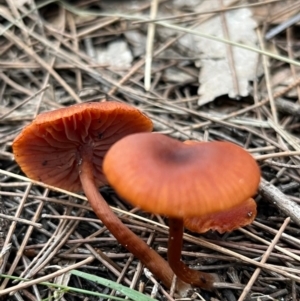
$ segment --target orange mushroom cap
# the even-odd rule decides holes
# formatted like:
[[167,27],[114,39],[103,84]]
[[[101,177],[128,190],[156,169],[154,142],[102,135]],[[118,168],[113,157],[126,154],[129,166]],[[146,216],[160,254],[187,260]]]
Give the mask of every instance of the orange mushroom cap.
[[107,182],[102,172],[102,161],[105,154],[112,144],[126,135],[134,133],[152,130],[152,123],[150,119],[143,114],[137,109],[128,105],[112,101],[110,102],[94,102],[78,104],[68,107],[48,112],[42,113],[36,117],[34,121],[23,129],[13,142],[13,151],[17,162],[23,171],[29,178],[71,191],[82,191],[79,176],[80,152],[89,152],[94,168],[93,172],[96,183],[99,186],[106,184]]
[[146,211],[177,218],[181,218],[223,211],[236,206],[256,193],[260,179],[260,171],[256,162],[250,154],[242,148],[229,142],[214,142],[186,144],[166,136],[155,133],[140,133],[125,137],[113,145],[104,157],[103,170],[110,184],[120,196],[134,205]]
[[214,213],[206,214],[200,216],[190,217],[184,218],[184,226],[191,231],[199,233],[204,233],[210,230],[214,230],[219,232],[221,234],[225,232],[229,232],[237,229],[237,228],[245,226],[252,223],[256,216],[257,211],[256,208],[256,203],[251,197],[240,204],[234,207],[224,211]]

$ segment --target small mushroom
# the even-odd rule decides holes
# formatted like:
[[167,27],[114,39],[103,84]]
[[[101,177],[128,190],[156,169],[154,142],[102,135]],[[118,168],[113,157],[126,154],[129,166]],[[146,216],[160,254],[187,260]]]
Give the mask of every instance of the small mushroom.
[[108,183],[102,172],[102,160],[107,151],[116,141],[129,134],[140,132],[148,132],[152,130],[152,123],[150,119],[133,107],[117,102],[91,102],[76,105],[40,114],[32,123],[25,127],[13,143],[13,150],[16,161],[27,176],[32,179],[70,191],[84,191],[91,206],[95,213],[117,240],[135,256],[140,259],[145,266],[167,286],[171,287],[172,279],[174,274],[166,261],[152,249],[141,239],[125,226],[111,210],[99,192],[98,187]]
[[128,136],[118,141],[106,154],[103,164],[103,170],[110,184],[120,196],[134,205],[146,211],[169,216],[169,222],[168,261],[175,274],[183,281],[210,291],[218,278],[213,274],[205,273],[191,269],[181,261],[181,255],[184,218],[213,214],[234,208],[255,194],[260,180],[260,172],[256,162],[248,152],[236,145],[228,142],[184,143],[160,134],[150,133],[141,133]]
[[80,178],[80,173],[83,169],[81,163],[86,161],[90,163],[91,173],[97,186],[102,186],[108,183],[102,172],[102,161],[106,152],[112,144],[128,134],[152,130],[152,123],[150,119],[136,109],[127,105],[116,102],[89,102],[75,105],[68,107],[39,114],[33,122],[26,126],[13,142],[13,151],[17,162],[23,171],[29,178],[71,191],[82,191],[82,186]]
[[[184,218],[184,227],[193,232],[200,233],[204,233],[210,230],[217,231],[221,234],[225,232],[230,232],[240,227],[243,227],[253,222],[256,216],[257,212],[257,206],[255,201],[251,198],[250,198],[231,208],[213,213],[208,214],[204,214],[200,216]],[[192,140],[186,140],[184,143],[188,145],[193,145],[202,143],[206,143]]]

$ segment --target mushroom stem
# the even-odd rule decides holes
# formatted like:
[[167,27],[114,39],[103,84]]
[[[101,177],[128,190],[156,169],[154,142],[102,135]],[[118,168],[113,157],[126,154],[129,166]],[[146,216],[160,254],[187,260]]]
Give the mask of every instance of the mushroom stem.
[[80,169],[80,177],[83,189],[88,200],[93,210],[97,216],[122,246],[123,246],[142,262],[157,278],[161,280],[166,287],[170,288],[174,274],[167,262],[157,253],[152,249],[141,239],[122,223],[120,219],[115,215],[102,196],[96,187],[93,172],[93,166],[90,159],[83,157]]
[[169,229],[168,252],[168,262],[172,269],[179,279],[185,282],[202,288],[206,290],[212,290],[214,282],[218,281],[217,277],[213,274],[206,273],[199,271],[191,269],[187,266],[181,261],[181,255],[183,239],[183,220],[178,218],[169,218]]

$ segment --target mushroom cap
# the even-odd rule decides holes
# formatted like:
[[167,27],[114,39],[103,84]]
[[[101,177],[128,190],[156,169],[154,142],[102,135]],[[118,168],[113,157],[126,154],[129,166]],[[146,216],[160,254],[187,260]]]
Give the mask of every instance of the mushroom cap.
[[199,233],[204,233],[210,230],[214,230],[219,232],[221,234],[225,232],[229,232],[237,229],[237,228],[245,226],[253,222],[256,216],[257,211],[256,203],[251,197],[240,204],[234,207],[224,211],[207,214],[201,216],[195,217],[188,217],[184,218],[184,226],[191,231]]
[[185,144],[169,137],[155,133],[140,133],[125,137],[112,146],[105,156],[103,164],[103,170],[110,184],[120,196],[132,204],[146,211],[178,218],[190,216],[197,216],[226,210],[235,206],[254,195],[257,191],[260,179],[260,170],[255,160],[246,150],[234,144],[227,142],[209,142]]
[[101,186],[108,183],[102,172],[102,161],[105,154],[112,144],[126,135],[134,133],[152,130],[152,121],[137,109],[128,105],[122,103],[110,101],[111,102],[93,102],[78,104],[68,107],[39,114],[34,121],[23,129],[13,142],[13,150],[16,161],[26,175],[30,178],[44,183],[71,191],[82,191],[79,175],[79,168],[82,152],[88,152],[94,167],[94,176],[96,185]]

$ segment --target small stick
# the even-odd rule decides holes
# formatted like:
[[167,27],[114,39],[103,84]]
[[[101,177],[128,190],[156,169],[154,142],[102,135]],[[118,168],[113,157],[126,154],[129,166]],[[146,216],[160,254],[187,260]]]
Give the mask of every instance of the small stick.
[[[145,66],[144,85],[146,91],[149,91],[151,87],[151,69],[152,63],[153,47],[155,32],[156,25],[155,23],[151,23],[149,24],[148,25],[148,30],[146,48]],[[154,19],[156,17],[158,8],[158,4],[159,0],[152,0],[150,12],[150,19]]]
[[[284,222],[274,238],[272,242],[269,246],[261,260],[261,263],[266,263],[267,260],[273,249],[277,243],[286,227],[290,221],[290,217],[287,217]],[[244,289],[238,300],[239,301],[243,301],[248,294],[250,290],[261,271],[261,268],[257,267],[255,271],[250,279],[248,283]]]
[[23,289],[39,283],[44,282],[50,279],[54,278],[72,270],[82,266],[91,262],[95,259],[91,256],[86,259],[75,264],[59,270],[55,272],[39,278],[21,283],[15,286],[4,289],[0,291],[0,296],[3,296],[12,292],[21,290]]
[[12,216],[0,213],[0,218],[6,219],[12,221],[19,222],[25,224],[41,229],[43,227],[42,224],[33,222],[28,220]]
[[[254,234],[253,233],[242,228],[239,228],[238,230],[246,235],[255,239],[269,246],[271,245],[271,242],[268,241]],[[297,255],[293,253],[286,249],[276,245],[274,248],[279,251],[292,258],[300,262],[300,256]],[[278,231],[273,230],[276,232]]]
[[[235,64],[234,53],[231,45],[226,45],[227,59],[230,72],[231,73],[233,89],[236,96],[240,96],[240,89],[238,80],[238,76],[236,66]],[[221,12],[220,14],[222,25],[223,34],[226,39],[230,40],[231,36],[230,38],[229,30],[227,22],[228,14],[226,17],[225,12]],[[219,0],[222,8],[224,7],[224,5],[223,0]]]
[[265,34],[265,39],[268,40],[272,39],[273,38],[281,32],[295,24],[299,22],[300,20],[300,14],[297,14],[293,16],[286,20],[280,24],[276,26],[270,30]]
[[[278,124],[278,120],[277,109],[275,105],[274,98],[272,91],[271,82],[271,77],[270,72],[268,67],[269,65],[269,57],[263,54],[262,59],[264,71],[264,75],[265,77],[267,90],[269,102],[271,108],[272,118],[274,122],[274,124]],[[259,43],[262,51],[265,51],[265,45],[262,38],[261,31],[262,30],[257,29],[256,31],[258,38]]]
[[[147,278],[152,282],[153,282],[155,288],[158,289],[158,288],[162,291],[164,295],[167,299],[167,300],[171,301],[175,301],[174,300],[163,288],[155,279],[153,276],[153,274],[146,268],[144,268],[144,273]],[[153,297],[155,297],[154,295]]]
[[[102,224],[102,221],[98,219],[91,218],[87,218],[79,216],[75,216],[61,215],[43,214],[42,213],[42,218],[60,219],[73,220],[78,220],[82,222],[82,221],[98,223]],[[0,216],[1,218],[1,214]]]
[[253,157],[257,160],[263,160],[272,158],[283,157],[294,156],[298,156],[300,155],[300,151],[283,151],[285,152],[280,152],[261,155],[256,155]]
[[0,116],[0,120],[4,119],[6,117],[17,109],[19,108],[37,96],[41,93],[45,91],[45,90],[49,88],[49,85],[44,86],[42,89],[41,89],[27,98],[23,101],[19,103],[10,110],[9,111],[5,113]]
[[283,193],[276,187],[267,181],[261,178],[261,182],[259,187],[259,191],[262,196],[267,200],[273,204],[287,216],[291,218],[296,224],[300,226],[300,206],[295,202],[291,200]]
[[287,164],[278,162],[271,160],[266,160],[265,163],[269,165],[272,165],[282,167],[297,169],[300,169],[300,165],[298,164],[299,165]]

